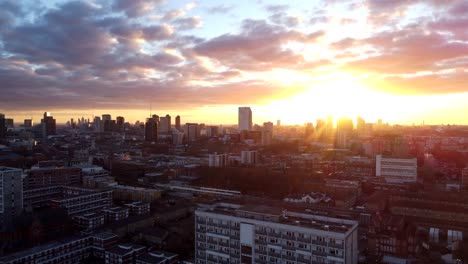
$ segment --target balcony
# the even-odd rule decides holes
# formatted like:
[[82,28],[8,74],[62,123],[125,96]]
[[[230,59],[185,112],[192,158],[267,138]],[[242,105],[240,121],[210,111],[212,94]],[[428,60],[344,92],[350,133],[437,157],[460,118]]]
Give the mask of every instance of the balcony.
[[325,257],[328,255],[326,252],[318,251],[313,250],[312,253],[313,255]]
[[296,239],[300,242],[307,243],[311,243],[311,238],[303,238],[299,237]]
[[312,244],[324,246],[327,246],[327,242],[326,241],[312,240]]

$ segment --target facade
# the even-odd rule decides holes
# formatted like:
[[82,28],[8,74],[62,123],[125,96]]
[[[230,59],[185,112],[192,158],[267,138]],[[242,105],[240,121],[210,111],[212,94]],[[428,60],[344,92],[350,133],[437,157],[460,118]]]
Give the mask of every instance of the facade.
[[12,222],[13,218],[21,213],[23,208],[23,196],[22,171],[21,169],[6,167],[0,167],[0,230],[4,228],[8,228]]
[[34,264],[41,263],[45,264],[60,263],[80,263],[81,260],[92,255],[102,259],[104,255],[103,251],[109,248],[116,244],[118,237],[110,233],[101,233],[93,235],[77,237],[65,240],[42,245],[6,256],[0,258],[0,264],[15,264],[19,263],[24,264]]
[[229,154],[219,154],[215,153],[213,154],[209,154],[208,161],[209,168],[210,167],[214,167],[223,168],[228,166],[229,164]]
[[65,208],[69,216],[81,215],[87,213],[97,212],[108,208],[112,206],[112,190],[98,191],[83,188],[73,187],[69,187],[61,186],[61,198],[52,199],[49,204],[53,207],[58,207]]
[[199,264],[206,263],[322,263],[358,263],[358,258],[358,223],[354,221],[313,215],[304,213],[290,212],[281,209],[259,205],[250,206],[241,206],[233,204],[219,203],[195,210],[195,222],[196,238],[195,247],[195,263]]
[[27,190],[49,186],[54,185],[76,185],[80,184],[81,178],[81,171],[79,168],[71,167],[64,167],[48,166],[44,167],[40,166],[34,166],[28,171],[27,176],[24,178],[23,183],[24,189]]
[[250,108],[251,107],[239,107],[238,110],[238,125],[239,131],[245,131],[243,130],[250,131],[252,130],[252,112]]
[[257,163],[258,155],[257,151],[241,151],[241,164],[246,165],[252,165]]
[[375,173],[377,177],[383,177],[386,181],[391,182],[397,182],[401,183],[408,182],[415,182],[417,179],[417,159],[415,158],[408,159],[394,158],[385,158],[380,155],[376,155],[376,169]]

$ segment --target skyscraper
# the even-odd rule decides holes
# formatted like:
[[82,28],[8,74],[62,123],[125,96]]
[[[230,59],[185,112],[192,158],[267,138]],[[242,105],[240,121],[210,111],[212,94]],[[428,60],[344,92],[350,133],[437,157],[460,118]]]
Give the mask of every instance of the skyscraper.
[[243,130],[250,131],[252,130],[252,112],[250,108],[251,107],[239,107],[238,110],[238,123],[239,131],[245,131]]
[[145,126],[145,141],[156,142],[157,142],[158,138],[158,124],[155,117],[154,116],[150,118],[148,118],[146,119]]
[[362,117],[358,116],[357,119],[357,127],[356,127],[358,135],[362,136],[364,134],[366,129],[366,125],[365,121]]
[[56,133],[56,121],[51,115],[49,112],[44,112],[43,118],[41,121],[42,128],[42,132],[43,138],[46,138],[50,135],[55,135]]
[[99,116],[95,116],[97,117],[94,117],[93,124],[95,133],[96,132],[103,132],[103,128],[102,124],[101,119]]
[[5,115],[1,113],[0,114],[0,138],[1,138],[5,137],[6,133],[5,119]]
[[181,119],[179,115],[177,115],[175,119],[175,127],[179,132],[181,129]]
[[262,145],[270,145],[272,140],[273,130],[273,123],[271,122],[264,122],[262,130]]
[[186,126],[186,131],[187,141],[190,142],[195,141],[197,138],[198,140],[200,130],[198,124],[196,123],[187,123]]
[[124,117],[120,116],[119,115],[116,119],[116,127],[118,132],[123,132],[124,130],[124,125],[125,121]]
[[166,134],[166,135],[170,133],[171,129],[171,116],[169,115],[164,116],[166,117],[160,117],[159,122],[159,133],[162,134]]
[[13,217],[17,216],[21,213],[23,206],[23,192],[22,173],[21,169],[5,167],[0,167],[0,229],[7,228],[11,225]]

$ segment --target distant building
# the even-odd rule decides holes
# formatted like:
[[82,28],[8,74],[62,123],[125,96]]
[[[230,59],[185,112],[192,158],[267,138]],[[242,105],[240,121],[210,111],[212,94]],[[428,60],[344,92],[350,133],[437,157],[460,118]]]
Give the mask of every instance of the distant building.
[[116,119],[116,128],[117,132],[123,132],[124,130],[125,118],[121,116],[118,116]]
[[229,154],[219,154],[215,153],[213,154],[209,154],[208,161],[209,167],[215,167],[222,168],[228,166],[229,162]]
[[200,132],[199,127],[197,123],[187,123],[186,126],[186,131],[187,141],[190,142],[197,140],[199,137]]
[[34,123],[33,124],[33,119],[24,119],[24,127],[25,129],[29,129],[33,127]]
[[417,159],[415,158],[408,159],[396,158],[385,158],[380,155],[376,155],[376,169],[375,173],[377,177],[383,177],[386,181],[391,182],[401,182],[399,183],[408,182],[413,182],[417,181]]
[[0,167],[0,230],[3,228],[8,228],[12,223],[13,218],[21,214],[23,207],[23,196],[22,175],[22,171],[21,169],[6,167]]
[[157,118],[153,116],[154,117],[148,118],[146,119],[145,126],[145,141],[153,142],[157,142],[158,138],[158,122],[159,118]]
[[280,208],[258,205],[241,206],[236,204],[220,203],[200,208],[195,211],[195,263],[348,263],[353,264],[358,263],[358,223],[355,221],[315,215],[304,212],[289,212]]
[[14,128],[14,119],[10,118],[5,118],[5,126],[7,129],[10,128]]
[[181,131],[181,118],[178,114],[175,119],[175,128],[179,131]]
[[42,130],[42,135],[45,139],[50,135],[55,135],[56,133],[56,121],[51,115],[49,112],[44,112],[43,119],[41,120]]
[[159,134],[166,135],[170,133],[171,129],[171,116],[169,115],[164,116],[166,117],[160,117],[159,124]]
[[258,159],[258,155],[257,151],[241,151],[241,164],[246,165],[252,165],[257,163]]
[[217,126],[209,126],[205,129],[207,130],[207,136],[210,137],[214,137],[219,136],[219,127]]
[[4,138],[6,134],[7,128],[6,130],[5,121],[5,115],[1,113],[0,114],[0,138]]
[[262,145],[269,145],[272,143],[273,131],[273,123],[271,122],[264,122],[263,124],[262,133],[262,137],[261,135],[262,141]]
[[366,125],[365,121],[362,117],[358,116],[357,118],[356,129],[359,136],[364,136],[366,131]]
[[239,131],[245,131],[243,130],[250,131],[252,130],[252,112],[250,108],[251,107],[239,107],[238,110],[238,125]]
[[93,123],[94,131],[97,132],[103,132],[103,128],[101,118],[97,116],[98,117],[94,117]]

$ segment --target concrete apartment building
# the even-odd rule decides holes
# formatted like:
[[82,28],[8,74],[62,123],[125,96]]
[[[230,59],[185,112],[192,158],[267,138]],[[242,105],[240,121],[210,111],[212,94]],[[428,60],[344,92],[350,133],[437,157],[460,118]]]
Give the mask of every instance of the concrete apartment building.
[[376,155],[376,171],[375,173],[377,177],[381,177],[385,179],[385,181],[390,182],[402,183],[407,182],[413,182],[417,181],[417,159],[415,158],[406,159],[398,158],[386,158],[381,155]]
[[195,251],[195,264],[212,263],[285,263],[289,264],[304,263],[358,263],[358,225],[356,221],[313,215],[307,213],[290,212],[277,208],[260,205],[241,206],[236,204],[218,203],[217,204],[201,206],[195,213],[195,228],[196,232]]
[[21,169],[6,167],[0,167],[0,230],[8,228],[12,222],[13,218],[21,213],[23,208],[23,194],[22,173]]

